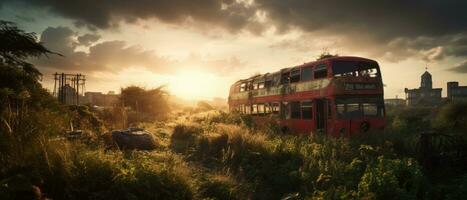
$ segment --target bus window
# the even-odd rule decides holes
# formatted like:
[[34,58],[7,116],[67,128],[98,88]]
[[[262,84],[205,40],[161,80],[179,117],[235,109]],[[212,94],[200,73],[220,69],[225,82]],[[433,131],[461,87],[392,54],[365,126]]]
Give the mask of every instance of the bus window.
[[242,83],[240,86],[240,92],[246,91],[246,90],[247,86],[246,88],[247,84],[246,83]]
[[342,76],[369,77],[379,77],[378,68],[378,66],[376,62],[348,61],[333,61],[332,66],[332,68],[334,76],[338,77]]
[[271,113],[271,108],[269,103],[265,103],[264,106],[264,113],[269,114],[267,113]]
[[302,101],[301,106],[301,111],[302,119],[312,119],[312,101]]
[[277,74],[274,74],[272,78],[272,82],[271,86],[276,86],[280,84],[281,75],[279,73],[275,73]]
[[251,112],[251,106],[249,105],[245,105],[245,114],[250,114]]
[[362,114],[363,114],[361,109],[360,108],[358,103],[354,103],[350,104],[347,104],[347,106],[346,115],[350,118],[357,118],[362,116]]
[[286,72],[281,74],[281,79],[280,84],[288,84],[290,79],[290,72]]
[[290,117],[290,112],[288,104],[288,102],[282,102],[280,108],[280,112],[281,118],[285,119],[289,119]]
[[346,119],[366,117],[384,117],[384,105],[379,98],[374,98],[343,98],[341,99],[336,99],[336,109],[337,117],[341,119]]
[[301,113],[300,102],[291,102],[289,103],[290,109],[290,118],[293,119],[301,119]]
[[272,103],[271,106],[271,110],[273,114],[279,114],[280,108],[279,103],[275,102],[276,103]]
[[301,74],[301,81],[307,81],[312,80],[313,76],[312,78],[312,67],[304,67],[303,69],[302,67]]
[[264,110],[264,104],[258,104],[257,107],[257,112],[260,114],[266,113],[264,112],[265,108]]
[[258,89],[261,89],[265,87],[265,82],[259,82],[258,85]]
[[322,64],[317,66],[316,65],[314,72],[314,79],[326,78],[327,76],[327,69],[326,65]]
[[264,87],[268,88],[269,87],[273,86],[273,82],[272,78],[274,78],[270,75],[265,78]]
[[253,82],[252,85],[252,89],[254,90],[258,89],[258,83],[257,82]]
[[253,114],[257,114],[258,112],[257,108],[257,104],[252,104],[252,108],[251,111],[252,109],[251,113]]
[[290,83],[292,83],[299,82],[300,80],[300,69],[295,69],[291,71],[290,76]]
[[363,114],[366,116],[378,116],[378,111],[377,104],[369,103],[364,103],[363,105],[362,103],[363,109]]
[[338,118],[344,118],[345,114],[345,104],[336,104],[336,110]]

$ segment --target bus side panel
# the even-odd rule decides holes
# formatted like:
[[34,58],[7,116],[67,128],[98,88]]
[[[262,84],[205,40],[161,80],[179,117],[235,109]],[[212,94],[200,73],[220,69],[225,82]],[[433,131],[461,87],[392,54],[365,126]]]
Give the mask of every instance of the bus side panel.
[[285,120],[281,120],[281,124],[280,122],[281,127],[286,127],[288,128],[290,132],[299,134],[300,135],[309,135],[315,129],[314,125],[313,120],[309,120],[293,119],[289,119]]
[[362,128],[362,124],[366,122],[369,126],[369,129],[366,131],[375,131],[384,129],[386,125],[386,121],[383,119],[376,119],[378,118],[373,119],[369,118],[370,119],[339,119],[335,121],[334,126],[334,130],[330,133],[335,136],[338,137],[344,136],[346,137],[359,134],[363,132]]

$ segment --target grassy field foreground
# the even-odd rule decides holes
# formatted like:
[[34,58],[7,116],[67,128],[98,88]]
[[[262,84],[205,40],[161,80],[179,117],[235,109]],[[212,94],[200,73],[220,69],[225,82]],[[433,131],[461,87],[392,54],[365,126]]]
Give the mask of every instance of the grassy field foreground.
[[213,110],[199,113],[179,113],[164,121],[139,124],[155,136],[158,147],[153,151],[123,151],[106,148],[99,136],[74,141],[54,140],[52,134],[37,135],[37,139],[26,141],[14,146],[3,143],[3,147],[10,147],[1,153],[2,168],[0,172],[0,199],[20,199],[36,195],[54,199],[362,199],[458,199],[466,196],[467,178],[463,169],[453,165],[446,169],[424,169],[417,161],[416,147],[418,135],[409,131],[413,126],[409,116],[399,117],[392,122],[394,127],[385,132],[369,133],[357,138],[336,139],[323,136],[304,137],[281,134],[276,124],[272,122],[264,127],[254,127],[250,117]]

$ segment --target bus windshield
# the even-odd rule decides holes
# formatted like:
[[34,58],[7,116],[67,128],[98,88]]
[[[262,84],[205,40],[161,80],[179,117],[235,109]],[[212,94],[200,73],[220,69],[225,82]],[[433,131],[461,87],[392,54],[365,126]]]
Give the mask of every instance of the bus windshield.
[[384,117],[384,104],[382,98],[374,97],[369,97],[367,98],[336,98],[335,102],[336,106],[336,111],[338,119],[347,119],[367,117]]
[[332,66],[333,73],[335,77],[345,76],[364,77],[379,77],[379,72],[377,63],[373,62],[359,61],[333,61]]

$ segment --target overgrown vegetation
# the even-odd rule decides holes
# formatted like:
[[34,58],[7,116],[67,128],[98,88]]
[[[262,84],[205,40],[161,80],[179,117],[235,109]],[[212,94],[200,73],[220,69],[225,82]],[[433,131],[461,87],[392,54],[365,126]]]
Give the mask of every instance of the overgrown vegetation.
[[[1,43],[0,84],[0,199],[40,199],[44,197],[55,199],[464,199],[467,195],[466,143],[465,136],[467,103],[454,103],[445,105],[439,109],[411,108],[388,110],[389,128],[383,132],[369,133],[351,138],[330,138],[323,136],[295,136],[282,134],[276,119],[272,118],[261,126],[256,125],[250,116],[219,111],[204,102],[187,111],[169,112],[162,89],[146,90],[142,88],[132,87],[123,89],[122,104],[127,105],[99,112],[84,106],[67,106],[58,104],[38,82],[40,76],[29,68],[25,68],[23,60],[30,56],[42,55],[51,51],[37,47],[38,52],[31,53],[27,50],[15,49]],[[107,149],[102,145],[103,133],[111,129],[125,127],[125,112],[134,112],[140,116],[131,122],[150,131],[157,140],[158,148],[153,151],[120,151],[116,149]],[[438,131],[432,140],[442,136],[445,146],[433,146],[429,154],[421,148],[421,133],[428,130]],[[15,37],[27,37],[25,41],[36,43],[34,34],[20,32],[12,23],[1,23],[0,35],[12,30]],[[70,128],[70,124],[89,133],[89,137],[70,141],[62,138]],[[16,55],[17,62],[6,62],[7,56]]]

